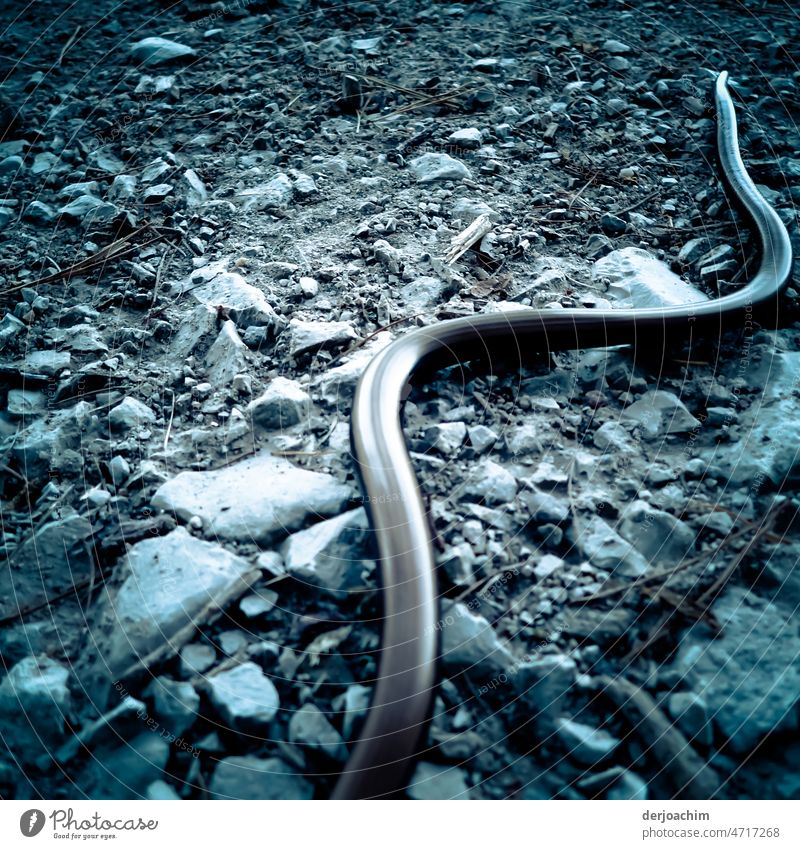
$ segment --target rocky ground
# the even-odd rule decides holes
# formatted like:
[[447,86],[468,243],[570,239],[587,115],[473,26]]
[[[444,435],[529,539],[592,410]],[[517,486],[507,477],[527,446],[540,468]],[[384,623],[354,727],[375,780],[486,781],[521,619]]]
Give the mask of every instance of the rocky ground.
[[[3,549],[0,564],[0,796],[22,798],[325,798],[358,733],[376,670],[380,608],[371,543],[348,445],[348,412],[355,383],[373,352],[416,325],[518,305],[553,309],[684,302],[733,290],[755,265],[753,237],[726,201],[713,169],[712,73],[728,68],[737,83],[746,163],[795,236],[800,172],[796,67],[790,55],[800,24],[784,3],[603,3],[223,2],[30,4],[8,0],[0,62],[0,358],[0,447]],[[797,496],[800,401],[796,289],[788,290],[777,332],[754,325],[666,352],[626,348],[531,356],[524,369],[486,358],[433,376],[414,388],[405,407],[406,432],[439,539],[443,679],[427,744],[408,792],[412,798],[800,798],[800,656]],[[474,248],[448,263],[450,240],[481,216],[487,233]]]

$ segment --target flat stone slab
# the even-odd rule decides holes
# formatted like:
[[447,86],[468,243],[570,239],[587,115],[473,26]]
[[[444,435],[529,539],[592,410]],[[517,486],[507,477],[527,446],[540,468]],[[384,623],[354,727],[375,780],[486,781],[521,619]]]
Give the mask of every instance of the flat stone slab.
[[307,800],[312,798],[314,791],[313,786],[284,762],[276,758],[262,758],[248,755],[228,757],[220,761],[215,770],[211,781],[210,792],[213,798],[247,800]]
[[303,526],[311,518],[329,517],[342,512],[351,495],[351,488],[339,483],[330,475],[297,468],[285,458],[272,456],[266,451],[220,470],[205,472],[182,472],[159,488],[152,500],[153,507],[173,512],[185,522],[197,515],[202,519],[206,533],[226,539],[269,543]]
[[131,46],[131,55],[142,64],[152,66],[188,59],[198,55],[194,49],[186,45],[160,37],[148,37],[137,42]]

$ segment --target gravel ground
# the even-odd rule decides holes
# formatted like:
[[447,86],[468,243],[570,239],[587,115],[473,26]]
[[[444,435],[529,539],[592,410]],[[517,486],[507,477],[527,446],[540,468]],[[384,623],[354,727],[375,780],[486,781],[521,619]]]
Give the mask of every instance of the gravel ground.
[[[800,20],[784,2],[722,2],[705,4],[328,2],[10,3],[4,9],[0,75],[0,454],[3,549],[0,564],[0,796],[7,798],[326,798],[364,721],[380,643],[380,604],[372,544],[348,446],[349,409],[356,380],[373,353],[412,327],[514,305],[551,309],[680,303],[733,291],[753,270],[754,241],[715,178],[712,89],[715,72],[727,68],[735,79],[746,163],[795,240],[800,170],[795,60]],[[796,521],[800,416],[797,290],[788,289],[777,331],[754,325],[683,348],[530,353],[523,368],[489,355],[428,377],[412,388],[404,410],[406,434],[438,537],[442,682],[426,746],[407,793],[412,798],[800,798],[800,643]],[[451,240],[476,220],[484,237],[450,263]]]

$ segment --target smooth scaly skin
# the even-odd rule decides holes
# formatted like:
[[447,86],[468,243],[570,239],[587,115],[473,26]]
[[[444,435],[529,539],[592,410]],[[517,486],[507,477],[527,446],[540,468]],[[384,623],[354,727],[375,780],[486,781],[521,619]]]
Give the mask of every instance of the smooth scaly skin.
[[428,723],[436,679],[438,612],[434,555],[428,521],[402,433],[399,413],[404,389],[419,366],[444,367],[510,346],[519,352],[597,347],[626,343],[655,351],[670,337],[685,338],[714,334],[765,312],[776,313],[779,294],[789,280],[792,258],[791,245],[784,225],[756,189],[740,158],[734,108],[727,86],[727,72],[721,72],[716,80],[717,144],[720,164],[731,198],[743,209],[759,236],[762,260],[756,276],[742,289],[715,300],[664,308],[604,310],[518,310],[447,321],[408,333],[376,355],[358,383],[351,419],[351,441],[379,551],[384,611],[382,652],[372,705],[360,739],[334,791],[334,799],[388,797],[403,790]]

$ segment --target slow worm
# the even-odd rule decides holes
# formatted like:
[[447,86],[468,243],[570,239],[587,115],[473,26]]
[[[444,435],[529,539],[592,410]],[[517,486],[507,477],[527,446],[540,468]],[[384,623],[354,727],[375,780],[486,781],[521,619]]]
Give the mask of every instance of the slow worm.
[[336,799],[390,797],[403,791],[428,724],[437,673],[437,597],[434,556],[428,519],[403,437],[400,412],[404,390],[419,367],[441,368],[510,346],[518,352],[598,347],[625,343],[655,349],[669,337],[692,338],[694,334],[716,333],[763,313],[776,314],[780,293],[789,281],[793,254],[787,231],[774,209],[760,196],[741,159],[734,106],[727,85],[727,72],[718,74],[715,89],[718,158],[728,193],[750,220],[760,241],[760,267],[745,287],[718,299],[664,308],[604,310],[576,309],[550,310],[517,310],[446,321],[409,332],[378,353],[364,372],[357,387],[351,418],[351,443],[379,553],[383,608],[382,650],[371,706],[361,735],[332,795]]

